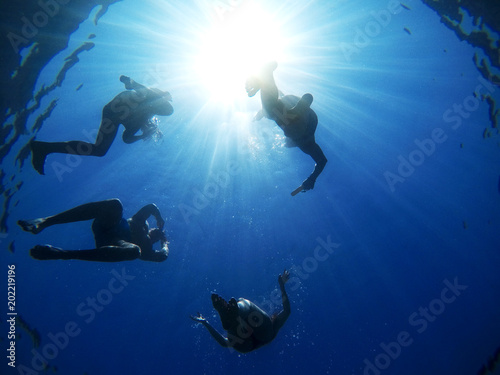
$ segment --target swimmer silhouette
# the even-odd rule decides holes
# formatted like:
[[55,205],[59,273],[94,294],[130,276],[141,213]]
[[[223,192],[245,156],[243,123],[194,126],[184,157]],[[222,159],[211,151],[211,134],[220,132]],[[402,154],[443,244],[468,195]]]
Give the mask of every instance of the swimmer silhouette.
[[[53,225],[82,221],[93,220],[92,227],[96,248],[88,250],[65,250],[49,245],[37,245],[30,250],[30,255],[34,258],[40,260],[73,259],[90,261],[115,262],[138,259],[156,262],[162,262],[168,258],[168,243],[163,231],[164,221],[157,206],[153,204],[148,204],[141,209],[131,218],[127,220],[122,217],[123,211],[122,203],[117,198],[103,201],[87,203],[55,215],[31,220],[19,220],[18,223],[24,231],[36,234]],[[156,218],[157,228],[149,229],[147,219],[151,216]],[[162,248],[158,251],[153,250],[153,245],[160,240]]]
[[297,96],[287,95],[280,97],[274,78],[273,73],[277,66],[277,62],[272,62],[265,65],[258,74],[249,78],[246,83],[246,90],[249,97],[253,97],[257,92],[261,91],[261,100],[263,109],[262,114],[266,117],[274,121],[283,131],[286,137],[287,147],[297,147],[303,152],[312,157],[316,164],[314,170],[310,175],[291,195],[313,189],[317,178],[323,170],[327,162],[327,160],[322,150],[315,140],[315,132],[317,127],[318,121],[317,115],[310,107],[313,101],[312,95],[308,93],[299,98]]
[[289,280],[290,274],[285,270],[282,274],[278,276],[278,281],[281,291],[283,307],[282,311],[271,316],[271,317],[259,307],[247,299],[241,298],[237,301],[233,297],[227,302],[221,297],[216,294],[212,294],[212,304],[219,314],[223,327],[227,332],[227,338],[223,336],[215,329],[211,326],[208,322],[199,312],[197,316],[190,316],[193,320],[201,323],[221,346],[232,348],[242,353],[247,353],[269,343],[273,340],[288,318],[290,314],[290,303],[285,288],[285,283]]
[[[134,81],[128,77],[122,75],[119,80],[124,84],[126,89],[131,91],[123,91],[113,98],[103,109],[101,122],[96,139],[94,144],[82,141],[50,142],[32,141],[30,145],[32,153],[32,165],[37,172],[43,175],[46,157],[52,153],[59,153],[86,156],[96,156],[101,157],[106,154],[115,138],[121,123],[125,128],[122,138],[125,143],[132,143],[142,139],[148,139],[157,131],[157,127],[151,124],[150,119],[156,115],[163,116],[170,116],[173,112],[173,108],[169,102],[173,100],[170,93],[154,88],[148,88]],[[143,132],[139,135],[135,135],[139,130]]]

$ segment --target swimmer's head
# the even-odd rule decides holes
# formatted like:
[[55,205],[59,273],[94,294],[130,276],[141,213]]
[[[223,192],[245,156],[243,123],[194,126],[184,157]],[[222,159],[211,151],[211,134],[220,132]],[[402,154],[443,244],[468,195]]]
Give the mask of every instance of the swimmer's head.
[[155,116],[154,116],[148,120],[147,127],[145,131],[145,136],[142,140],[147,141],[153,140],[155,144],[159,144],[162,143],[163,139],[163,134],[159,127],[160,123],[159,119]]
[[155,116],[151,117],[148,121],[148,125],[151,126],[158,127],[159,125],[159,121],[158,117]]
[[163,231],[158,228],[154,228],[149,231],[149,235],[152,242],[155,243],[161,240],[163,242],[167,242],[167,239],[165,234],[164,231]]

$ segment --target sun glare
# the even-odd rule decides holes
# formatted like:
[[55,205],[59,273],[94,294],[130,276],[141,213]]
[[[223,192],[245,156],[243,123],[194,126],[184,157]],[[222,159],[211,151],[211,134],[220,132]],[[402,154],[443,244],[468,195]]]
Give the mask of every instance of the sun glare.
[[254,72],[265,62],[273,60],[280,60],[284,42],[280,36],[278,28],[273,19],[255,4],[248,4],[233,11],[223,19],[215,23],[211,30],[207,30],[206,34],[202,36],[200,53],[197,57],[196,68],[200,79],[210,92],[212,100],[229,102],[240,96],[245,94],[245,79]]

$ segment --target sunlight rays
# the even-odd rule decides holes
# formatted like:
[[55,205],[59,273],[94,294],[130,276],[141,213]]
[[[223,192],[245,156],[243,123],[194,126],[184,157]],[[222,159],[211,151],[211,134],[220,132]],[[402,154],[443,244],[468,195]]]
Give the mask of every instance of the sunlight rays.
[[[351,122],[346,114],[352,113],[353,105],[348,98],[356,93],[345,94],[339,87],[347,83],[345,77],[336,78],[346,70],[351,78],[355,75],[356,66],[347,65],[338,46],[339,37],[349,32],[349,23],[360,16],[336,19],[332,16],[343,6],[336,3],[320,9],[311,6],[312,2],[271,4],[258,1],[242,1],[225,10],[223,14],[214,11],[213,4],[207,1],[199,0],[195,7],[180,2],[162,3],[157,13],[148,15],[146,23],[150,26],[146,48],[151,51],[151,61],[164,65],[161,86],[172,92],[176,106],[176,114],[198,112],[186,125],[195,136],[197,152],[205,153],[211,169],[216,167],[218,161],[228,158],[227,147],[235,150],[241,143],[251,152],[247,155],[254,159],[263,144],[273,149],[282,143],[276,136],[281,135],[280,130],[271,123],[257,123],[253,126],[251,119],[260,108],[260,95],[249,99],[245,92],[245,80],[265,62],[275,59],[280,64],[275,77],[279,88],[286,94],[301,95],[309,91],[316,97],[312,107],[319,114],[321,126],[326,128],[327,138],[332,138],[347,130],[349,126],[336,127],[330,119],[346,124]],[[271,136],[264,134],[258,129],[270,130]]]
[[264,62],[281,59],[281,53],[284,43],[280,35],[279,29],[274,19],[255,3],[251,2],[243,4],[223,20],[212,24],[210,29],[200,36],[200,50],[195,62],[194,69],[203,85],[210,91],[212,100],[218,100],[229,102],[242,95],[246,78],[259,68]]

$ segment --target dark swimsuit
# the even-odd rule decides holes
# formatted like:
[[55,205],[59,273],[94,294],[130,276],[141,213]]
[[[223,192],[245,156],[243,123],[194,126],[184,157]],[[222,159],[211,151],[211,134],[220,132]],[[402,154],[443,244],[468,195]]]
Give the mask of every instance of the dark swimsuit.
[[97,248],[105,246],[115,245],[119,241],[131,242],[131,233],[130,226],[127,220],[122,217],[117,225],[110,226],[103,223],[101,221],[95,220],[92,225],[92,230],[94,234],[96,246]]
[[[306,131],[299,137],[294,137],[287,134],[287,129],[283,128],[285,135],[293,141],[299,147],[309,143],[315,143],[314,135],[318,124],[318,118],[315,112],[310,108],[305,115]],[[281,98],[281,101],[287,110],[288,110],[296,106],[300,99],[300,98],[294,95],[286,95]]]

